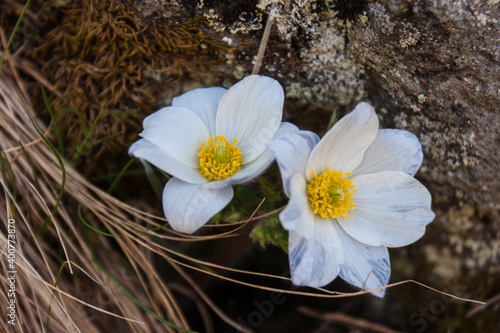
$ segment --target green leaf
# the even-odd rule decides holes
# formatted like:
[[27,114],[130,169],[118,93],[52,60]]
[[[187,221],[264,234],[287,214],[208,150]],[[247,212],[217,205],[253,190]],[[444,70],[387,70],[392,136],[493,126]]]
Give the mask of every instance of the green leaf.
[[[15,202],[16,201],[17,195],[17,191],[16,180],[15,175],[12,169],[12,167],[6,155],[3,151],[0,150],[0,165],[2,177],[5,184],[7,181],[7,174],[6,172],[8,168],[11,174],[13,191],[12,198]],[[14,216],[16,211],[16,206],[12,204],[12,210],[11,215]],[[10,198],[7,195],[6,198]]]
[[[66,170],[63,161],[55,147],[51,143],[40,129],[31,115],[28,112],[27,114],[30,120],[35,129],[41,138],[47,145],[54,154],[60,166],[62,174],[61,182],[61,186],[57,197],[56,202],[52,210],[52,216],[56,213],[63,196],[66,179]],[[51,220],[49,215],[46,220],[42,226],[37,232],[38,234],[44,230]]]
[[138,160],[142,163],[146,173],[147,178],[155,193],[157,197],[157,198],[161,200],[162,196],[162,191],[163,191],[161,182],[160,181],[154,172],[154,170],[147,162],[142,159]]
[[337,111],[335,110],[333,111],[328,124],[327,127],[326,132],[327,132],[335,125],[338,120],[337,115]]
[[62,108],[57,112],[62,115],[63,115],[68,112],[71,112],[75,114],[80,120],[84,128],[84,133],[86,136],[88,129],[88,127],[84,117],[82,113],[77,110],[73,108],[65,107],[67,108]]
[[274,214],[266,219],[263,223],[261,223],[254,228],[252,232],[252,236],[253,240],[258,242],[263,247],[269,244],[280,246],[285,252],[288,252],[288,231],[283,228],[278,218],[278,214]]
[[41,192],[41,189],[39,181],[37,176],[36,169],[32,161],[23,144],[19,141],[20,146],[29,164],[32,171],[34,180],[35,182],[35,186],[38,192]]
[[273,205],[273,208],[279,203],[283,200],[282,195],[281,189],[278,186],[274,185],[268,181],[263,177],[260,177],[259,180],[261,184],[265,191],[266,199],[267,197],[267,202]]
[[95,228],[86,221],[83,217],[81,213],[81,209],[82,205],[80,203],[77,208],[77,212],[80,219],[87,227],[100,234],[111,237],[118,237],[120,236],[101,231]]
[[51,309],[52,301],[54,297],[55,288],[56,288],[58,283],[64,267],[66,264],[66,262],[60,266],[60,268],[54,284],[54,288],[52,291],[51,297],[47,313],[46,328],[46,332],[50,332],[50,328],[49,326]]
[[55,113],[50,104],[45,90],[43,85],[41,85],[41,89],[43,97],[51,118],[52,124],[53,124],[57,139],[59,148],[63,156],[65,156],[66,155],[65,150],[66,148],[63,137],[60,130],[57,119],[56,118]]
[[127,170],[132,164],[136,159],[137,158],[132,158],[132,159],[127,162],[127,163],[118,174],[111,185],[110,186],[106,192],[110,194],[114,190],[120,181]]
[[2,55],[0,59],[0,66],[2,65],[4,60],[11,45],[13,41],[15,35],[19,27],[24,16],[31,1],[32,0],[27,0],[20,15],[18,19],[11,35],[7,43],[6,47],[3,51]]

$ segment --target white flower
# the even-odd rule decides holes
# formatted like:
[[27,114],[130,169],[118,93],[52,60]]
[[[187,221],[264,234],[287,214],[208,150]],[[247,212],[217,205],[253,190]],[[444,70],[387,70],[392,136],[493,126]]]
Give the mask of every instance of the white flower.
[[[426,225],[434,219],[434,214],[431,210],[431,195],[423,185],[413,178],[421,164],[423,155],[420,143],[412,133],[403,130],[389,129],[379,130],[377,117],[373,108],[368,103],[359,103],[353,112],[344,117],[320,140],[316,134],[308,131],[293,132],[269,142],[268,147],[274,154],[279,165],[286,194],[290,197],[289,205],[280,214],[280,220],[285,229],[289,230],[289,255],[292,283],[316,287],[325,286],[339,275],[346,281],[360,288],[371,289],[387,285],[390,275],[390,263],[387,247],[400,247],[415,242],[424,234]],[[372,292],[382,298],[385,289]]]
[[276,80],[262,76],[253,75],[247,77],[227,90],[217,87],[195,89],[173,99],[172,106],[163,108],[143,120],[144,130],[139,134],[142,138],[130,146],[129,153],[133,156],[144,159],[173,176],[166,184],[162,199],[165,216],[173,229],[186,233],[192,233],[198,229],[230,202],[233,196],[231,184],[246,182],[264,171],[275,158],[266,147],[267,141],[289,131],[298,131],[297,127],[289,123],[281,122],[284,97],[283,89]]

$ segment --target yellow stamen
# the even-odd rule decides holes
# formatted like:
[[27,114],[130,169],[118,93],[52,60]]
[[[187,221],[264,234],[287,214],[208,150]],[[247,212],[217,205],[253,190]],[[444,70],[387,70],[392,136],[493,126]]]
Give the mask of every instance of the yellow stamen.
[[[219,180],[227,178],[235,174],[241,169],[242,162],[242,154],[238,148],[229,142],[226,137],[219,135],[217,138],[208,136],[208,143],[202,142],[201,145],[201,150],[199,154],[200,172],[202,175],[210,181],[215,180]],[[232,142],[237,143],[236,137]]]
[[307,190],[312,209],[315,214],[324,218],[353,217],[348,214],[349,210],[355,209],[355,203],[350,201],[356,191],[354,186],[351,182],[354,178],[348,179],[350,173],[343,174],[343,172],[334,170],[332,172],[329,168],[318,176],[314,171],[312,173],[314,177],[310,179],[307,185]]

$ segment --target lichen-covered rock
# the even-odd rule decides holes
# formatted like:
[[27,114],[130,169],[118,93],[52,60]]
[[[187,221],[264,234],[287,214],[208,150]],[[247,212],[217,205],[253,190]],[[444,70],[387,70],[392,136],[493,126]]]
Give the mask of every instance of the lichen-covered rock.
[[500,210],[500,181],[493,172],[500,163],[500,156],[496,154],[500,141],[500,121],[498,107],[500,103],[500,49],[498,45],[500,6],[490,1],[479,5],[471,1],[422,1],[418,2],[392,1],[391,7],[377,3],[371,4],[365,27],[357,26],[350,30],[350,44],[348,50],[369,74],[368,83],[369,96],[374,102],[389,111],[383,119],[385,123],[408,129],[419,135],[427,156],[421,177],[436,185],[434,189],[436,200],[446,202],[461,200],[471,201],[481,210]]
[[[438,215],[435,225],[429,230],[442,232],[433,244],[425,247],[426,258],[435,265],[434,271],[439,276],[449,278],[463,273],[467,276],[499,275],[497,268],[500,263],[500,250],[498,240],[500,236],[500,179],[494,175],[500,163],[500,49],[498,44],[500,7],[495,1],[422,1],[416,2],[392,1],[390,6],[379,3],[370,4],[365,25],[353,25],[349,31],[348,51],[367,72],[367,95],[382,112],[382,123],[411,131],[419,136],[425,155],[424,164],[418,175],[432,191]],[[489,289],[493,285],[481,287]]]

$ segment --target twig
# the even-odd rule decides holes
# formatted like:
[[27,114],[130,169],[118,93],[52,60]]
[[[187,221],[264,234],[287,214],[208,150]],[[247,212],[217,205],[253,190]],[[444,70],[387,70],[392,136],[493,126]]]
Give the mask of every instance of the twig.
[[485,301],[485,303],[480,305],[475,306],[472,310],[467,313],[466,318],[468,318],[483,310],[487,307],[499,301],[500,301],[500,294],[499,294]]
[[252,74],[258,74],[259,71],[262,64],[264,55],[267,45],[274,18],[274,14],[276,5],[276,2],[273,2],[270,9],[269,14],[264,31],[260,44],[255,64],[253,69]]
[[320,313],[309,308],[303,306],[298,308],[298,311],[310,317],[316,318],[325,321],[333,323],[337,323],[345,326],[358,328],[375,332],[384,333],[397,333],[398,331],[392,329],[381,324],[376,323],[363,319],[336,312],[328,313]]
[[193,291],[179,283],[173,283],[169,285],[170,289],[178,292],[184,295],[192,300],[195,304],[198,309],[200,315],[202,319],[204,325],[205,333],[213,333],[215,332],[208,308],[205,305]]
[[208,296],[194,280],[187,274],[184,271],[173,259],[169,263],[191,286],[205,302],[219,317],[222,320],[234,328],[238,329],[239,331],[247,333],[251,333],[252,331],[233,320],[222,311]]

